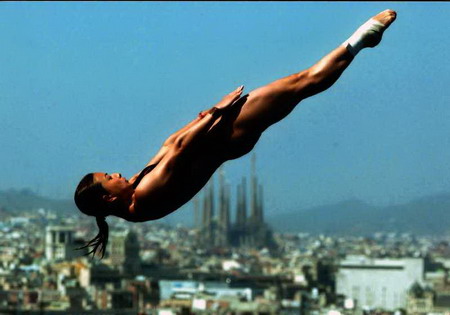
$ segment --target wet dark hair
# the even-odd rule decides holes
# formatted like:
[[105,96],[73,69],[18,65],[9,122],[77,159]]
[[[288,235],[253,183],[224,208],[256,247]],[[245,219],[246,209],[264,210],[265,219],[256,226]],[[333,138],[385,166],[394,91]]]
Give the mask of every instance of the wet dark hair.
[[90,247],[94,248],[84,255],[90,255],[92,252],[94,258],[98,248],[101,255],[101,259],[104,257],[109,234],[109,227],[106,221],[106,217],[110,212],[108,203],[103,198],[104,195],[108,195],[108,193],[99,182],[94,183],[94,173],[89,173],[82,178],[75,191],[74,200],[80,211],[87,215],[95,216],[99,232],[95,238],[90,241],[84,246],[76,249],[78,250]]

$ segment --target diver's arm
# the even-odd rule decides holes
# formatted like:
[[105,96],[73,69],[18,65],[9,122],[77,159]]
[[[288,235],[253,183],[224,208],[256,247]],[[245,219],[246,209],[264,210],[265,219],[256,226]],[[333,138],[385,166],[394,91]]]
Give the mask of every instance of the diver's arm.
[[[212,111],[210,110],[206,110],[201,112],[195,119],[179,130],[167,138],[160,149],[156,154],[146,165],[147,166],[154,164],[158,164],[166,155],[178,137],[194,126],[199,122],[200,122],[207,112]],[[130,182],[132,182],[138,177],[140,173],[137,173],[130,178]]]
[[182,152],[190,148],[194,144],[198,142],[201,138],[205,136],[208,131],[217,119],[221,116],[222,111],[214,106],[199,122],[179,135],[174,142],[175,149]]
[[[163,145],[156,155],[148,162],[146,166],[159,163],[166,155],[172,146],[176,143],[180,147],[196,141],[198,137],[206,133],[220,115],[218,113],[223,113],[239,98],[243,90],[243,86],[240,87],[223,97],[222,100],[210,109],[202,111],[194,120],[173,134],[164,141]],[[140,174],[138,173],[131,178],[134,179]]]
[[181,134],[192,127],[199,122],[207,111],[201,111],[198,116],[192,121],[176,132],[174,133],[165,140],[163,146],[168,146],[174,143],[175,139]]
[[163,145],[155,156],[148,162],[146,166],[154,164],[157,164],[163,159],[167,152],[170,148],[170,146],[168,145]]
[[201,111],[195,119],[185,126],[170,136],[164,143],[164,145],[170,145],[174,143],[175,139],[183,133],[185,132],[202,120],[207,114],[217,109],[221,109],[221,110],[225,109],[234,103],[239,98],[242,93],[244,87],[240,85],[237,89],[226,95],[215,105],[209,109]]
[[[227,95],[218,103],[209,110],[199,114],[199,121],[191,127],[186,129],[183,133],[180,133],[178,137],[175,138],[174,143],[177,148],[183,150],[190,147],[194,144],[207,133],[217,120],[230,109],[233,104],[239,99],[242,93],[244,87],[242,85]],[[218,122],[220,123],[220,119]]]
[[167,153],[171,146],[179,136],[200,122],[205,115],[213,109],[209,109],[211,110],[206,110],[201,112],[195,119],[179,130],[170,136],[164,141],[163,145],[158,152],[147,164],[147,166],[150,165],[159,163],[162,159]]

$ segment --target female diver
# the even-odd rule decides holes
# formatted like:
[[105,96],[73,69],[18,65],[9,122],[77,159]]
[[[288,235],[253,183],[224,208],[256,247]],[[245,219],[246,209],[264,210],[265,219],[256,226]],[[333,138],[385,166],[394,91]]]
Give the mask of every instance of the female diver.
[[92,246],[90,253],[95,254],[99,247],[103,258],[108,238],[108,226],[105,220],[106,216],[113,215],[134,222],[140,222],[159,219],[173,212],[191,199],[207,182],[219,166],[228,160],[236,159],[250,152],[262,134],[268,127],[284,118],[304,99],[321,92],[333,85],[361,49],[368,47],[375,47],[381,40],[383,33],[396,18],[396,13],[391,10],[385,10],[372,18],[358,28],[356,32],[341,45],[331,52],[310,68],[278,80],[242,96],[243,86],[238,87],[210,109],[202,112],[191,122],[168,138],[158,152],[141,172],[133,176],[128,180],[117,173],[110,174],[99,172],[87,174],[79,183],[74,197],[77,207],[85,214],[96,217],[100,231],[97,236],[82,248]]

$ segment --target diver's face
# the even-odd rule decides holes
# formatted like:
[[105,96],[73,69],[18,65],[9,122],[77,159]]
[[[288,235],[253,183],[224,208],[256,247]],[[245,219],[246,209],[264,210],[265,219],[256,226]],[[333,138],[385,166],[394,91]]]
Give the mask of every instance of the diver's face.
[[126,178],[122,177],[120,173],[115,173],[111,174],[105,173],[94,173],[94,182],[100,182],[104,189],[109,192],[112,197],[124,197],[128,195],[133,189],[132,184],[130,184]]

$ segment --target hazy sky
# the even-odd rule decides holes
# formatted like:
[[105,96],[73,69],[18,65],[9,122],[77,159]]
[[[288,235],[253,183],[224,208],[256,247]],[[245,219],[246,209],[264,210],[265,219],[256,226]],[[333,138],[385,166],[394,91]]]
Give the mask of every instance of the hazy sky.
[[[27,187],[45,196],[56,198],[71,198],[81,176],[90,171],[121,172],[126,178],[140,170],[157,151],[166,137],[195,117],[200,110],[210,107],[228,92],[244,83],[246,92],[281,77],[305,69],[347,39],[357,27],[379,11],[390,8],[398,12],[398,19],[385,34],[382,43],[375,49],[362,51],[337,83],[329,90],[302,102],[287,119],[269,129],[254,149],[259,178],[264,183],[266,211],[270,213],[325,204],[355,198],[377,205],[404,202],[420,196],[450,191],[450,4],[443,2],[430,3],[410,2],[323,2],[319,3],[289,2],[135,2],[62,2],[1,2],[0,7],[0,106],[1,190]],[[225,164],[226,178],[233,187],[250,169],[250,155]]]

